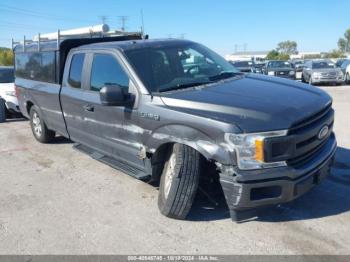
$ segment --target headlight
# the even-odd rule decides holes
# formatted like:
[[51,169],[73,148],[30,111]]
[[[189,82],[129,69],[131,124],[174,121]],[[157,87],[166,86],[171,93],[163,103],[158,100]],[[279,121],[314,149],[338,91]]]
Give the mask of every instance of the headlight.
[[312,75],[314,77],[320,77],[321,75],[321,73],[319,72],[313,72]]
[[271,76],[275,75],[275,72],[274,71],[268,71],[268,75],[273,75]]
[[345,76],[344,75],[342,71],[337,71],[337,76],[341,77]]
[[7,91],[6,90],[5,95],[16,97],[15,91]]
[[274,162],[264,162],[264,142],[265,138],[278,137],[282,136],[286,136],[288,130],[283,130],[281,131],[274,131],[261,133],[241,134],[231,134],[229,133],[225,134],[225,139],[228,144],[235,150],[237,157],[237,163],[239,168],[243,170],[259,169],[286,166],[286,161]]
[[294,71],[290,71],[289,74],[290,75],[295,75],[295,72]]

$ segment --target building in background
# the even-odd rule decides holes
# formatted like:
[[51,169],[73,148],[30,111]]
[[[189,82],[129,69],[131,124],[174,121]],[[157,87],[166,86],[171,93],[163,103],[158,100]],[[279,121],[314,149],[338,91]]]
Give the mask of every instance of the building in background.
[[[226,60],[231,61],[246,61],[248,60],[257,62],[260,61],[264,61],[269,51],[243,51],[241,52],[237,52],[225,56]],[[292,59],[303,59],[312,56],[321,56],[322,52],[316,52],[318,51],[314,52],[299,52],[298,54],[292,55],[289,57]]]

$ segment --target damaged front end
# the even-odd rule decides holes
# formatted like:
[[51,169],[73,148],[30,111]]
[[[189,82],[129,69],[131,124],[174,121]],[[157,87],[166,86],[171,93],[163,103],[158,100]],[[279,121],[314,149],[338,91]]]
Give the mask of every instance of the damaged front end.
[[[231,137],[230,140],[234,145],[237,156],[237,165],[227,165],[216,163],[220,173],[220,181],[232,219],[236,221],[244,220],[257,215],[257,208],[267,206],[288,202],[302,195],[318,184],[326,177],[330,174],[330,168],[333,162],[337,146],[335,136],[332,131],[333,121],[333,113],[331,112],[326,121],[315,123],[301,133],[300,129],[280,132],[277,136],[270,136],[275,134],[270,134],[264,138],[255,135],[249,137],[256,137],[253,139],[248,139],[248,145],[242,146],[241,150],[236,146],[247,142],[245,137]],[[326,135],[324,131],[326,126],[328,130]],[[255,162],[261,162],[260,166]]]

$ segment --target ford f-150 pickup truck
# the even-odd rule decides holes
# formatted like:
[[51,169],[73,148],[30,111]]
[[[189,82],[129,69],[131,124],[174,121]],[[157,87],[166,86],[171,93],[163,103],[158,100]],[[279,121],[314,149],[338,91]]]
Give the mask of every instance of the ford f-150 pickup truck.
[[160,183],[158,205],[162,214],[172,218],[185,219],[195,198],[200,179],[209,175],[205,167],[209,163],[216,167],[218,176],[232,219],[239,220],[256,208],[288,202],[302,195],[325,178],[329,173],[337,146],[333,130],[334,114],[331,97],[320,89],[290,80],[255,74],[242,74],[220,56],[203,45],[191,41],[170,39],[162,40],[143,39],[135,35],[124,36],[65,39],[18,44],[14,47],[16,75],[15,81],[21,112],[28,118],[35,138],[40,142],[48,143],[58,134],[73,140],[76,148],[107,164],[139,179]]

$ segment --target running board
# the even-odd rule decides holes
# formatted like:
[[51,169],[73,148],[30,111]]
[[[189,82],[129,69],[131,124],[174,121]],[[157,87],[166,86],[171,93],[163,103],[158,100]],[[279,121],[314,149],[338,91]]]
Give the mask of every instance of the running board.
[[152,175],[148,174],[144,171],[137,168],[131,166],[126,163],[121,161],[117,159],[103,154],[87,146],[77,143],[73,145],[73,148],[79,151],[88,155],[92,158],[101,162],[108,165],[113,168],[123,172],[127,174],[140,180],[145,181],[150,180],[151,176]]

